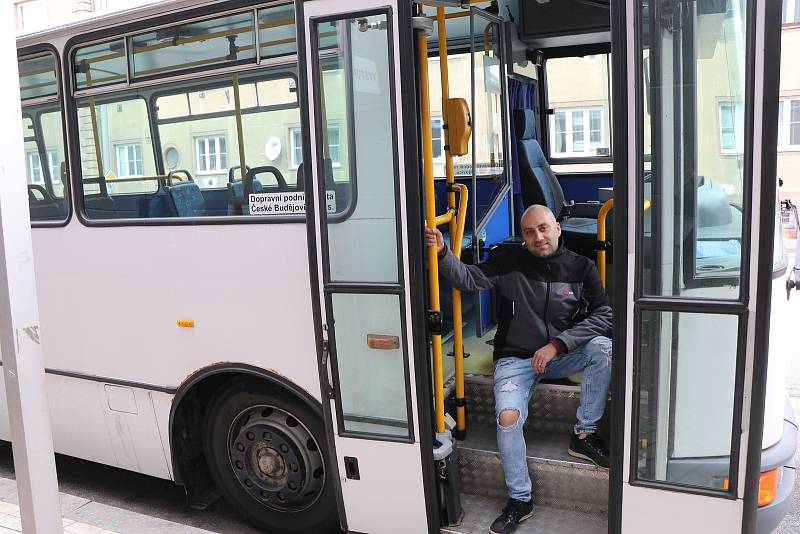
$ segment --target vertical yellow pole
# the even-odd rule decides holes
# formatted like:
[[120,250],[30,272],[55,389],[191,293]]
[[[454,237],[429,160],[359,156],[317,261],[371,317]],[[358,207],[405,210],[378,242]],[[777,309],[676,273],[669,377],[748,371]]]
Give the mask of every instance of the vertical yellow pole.
[[[90,118],[92,122],[92,129],[94,138],[96,162],[98,169],[98,176],[103,178],[105,174],[101,146],[99,135],[99,130],[97,120],[95,101],[94,97],[90,97],[88,101],[90,113]],[[92,81],[90,68],[87,63],[86,72],[86,86],[91,88]]]
[[[456,206],[455,196],[453,158],[450,150],[449,119],[448,115],[449,83],[447,52],[446,18],[443,6],[437,6],[437,15],[442,103],[442,116],[444,125],[443,136],[445,147],[446,177],[447,187],[447,203],[449,209],[454,210]],[[466,429],[464,374],[463,330],[461,292],[453,287],[452,291],[453,309],[455,393],[456,409],[456,430],[454,437],[463,439]],[[450,220],[450,228],[451,248],[456,257],[460,258],[461,248],[460,233],[456,217]]]
[[[431,128],[428,65],[428,54],[427,37],[424,32],[418,32],[418,56],[420,83],[420,104],[424,182],[426,226],[433,229],[436,225],[436,217]],[[435,428],[437,433],[445,432],[442,356],[442,346],[441,333],[432,333],[432,347],[435,412]],[[429,291],[429,305],[432,312],[440,312],[440,306],[438,276],[438,259],[436,245],[431,245],[428,249],[427,259],[428,265]]]
[[[604,203],[598,214],[597,239],[600,244],[606,241],[606,219],[609,212],[613,207],[614,203],[613,199],[610,199]],[[601,280],[602,286],[606,287],[606,251],[603,249],[597,251],[597,266]]]
[[[244,186],[246,172],[245,151],[241,110],[239,79],[239,73],[234,73],[232,78],[235,108],[235,113],[239,157],[240,175]],[[244,199],[248,202],[250,200]],[[251,191],[245,193],[251,193]]]

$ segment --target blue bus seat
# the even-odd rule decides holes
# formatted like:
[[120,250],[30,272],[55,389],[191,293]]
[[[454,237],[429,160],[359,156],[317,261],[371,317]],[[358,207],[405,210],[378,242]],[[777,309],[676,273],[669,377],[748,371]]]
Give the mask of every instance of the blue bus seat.
[[180,217],[197,217],[206,215],[206,202],[198,185],[193,181],[184,181],[166,187],[169,197],[172,202],[176,214]]
[[120,216],[113,200],[110,196],[99,194],[98,195],[84,196],[84,207],[86,215],[89,219],[112,219],[119,218]]
[[537,204],[545,205],[550,208],[556,218],[560,222],[565,241],[569,247],[586,255],[593,255],[597,229],[596,211],[599,212],[600,204],[581,205],[580,211],[587,215],[594,215],[594,217],[582,217],[572,216],[574,206],[566,202],[562,188],[547,161],[538,142],[535,138],[535,113],[529,109],[516,109],[514,113],[514,121],[518,139],[518,147],[521,182],[521,186],[524,208]]

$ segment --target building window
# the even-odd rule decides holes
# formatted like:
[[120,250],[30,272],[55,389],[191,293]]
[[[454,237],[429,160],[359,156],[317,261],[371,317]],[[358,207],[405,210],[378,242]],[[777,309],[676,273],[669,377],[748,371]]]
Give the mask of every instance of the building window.
[[[38,152],[28,152],[27,157],[29,183],[34,184],[45,185],[44,176],[42,171],[41,160],[40,156]],[[56,151],[48,151],[47,154],[51,180],[53,185],[57,185],[61,183],[60,174],[61,170]]]
[[143,175],[142,166],[142,160],[141,145],[137,143],[131,144],[117,145],[116,149],[117,161],[117,173],[118,177],[135,177]]
[[782,13],[782,20],[783,24],[794,24],[800,22],[800,0],[783,0]]
[[788,99],[779,101],[778,132],[778,144],[779,148],[788,148],[795,149],[800,148],[800,99]]
[[444,162],[443,135],[443,119],[440,117],[435,117],[431,119],[432,137],[432,148],[433,160],[436,162]]
[[47,22],[47,13],[45,0],[27,0],[16,4],[17,21],[19,30],[30,30],[46,26]]
[[196,158],[196,165],[198,174],[215,174],[227,171],[226,141],[224,136],[208,136],[195,138]]
[[719,104],[720,136],[720,148],[722,153],[736,153],[736,130],[735,126],[736,106],[733,104]]
[[[329,155],[333,168],[341,167],[341,145],[340,130],[339,126],[328,126],[328,133]],[[303,160],[302,151],[302,136],[300,128],[292,128],[289,130],[290,144],[290,160],[291,168],[295,169],[299,167]]]
[[593,107],[591,108],[565,109],[556,109],[550,119],[551,145],[552,155],[556,157],[580,157],[608,155],[608,151],[605,147],[605,131],[602,119],[603,107]]

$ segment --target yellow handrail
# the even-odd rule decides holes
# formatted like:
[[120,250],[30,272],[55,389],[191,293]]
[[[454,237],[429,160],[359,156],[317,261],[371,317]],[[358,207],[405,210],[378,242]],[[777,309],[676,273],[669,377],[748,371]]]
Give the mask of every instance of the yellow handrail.
[[605,246],[606,236],[606,218],[611,209],[613,209],[614,203],[613,199],[608,199],[602,206],[599,212],[597,221],[597,240],[601,248],[597,252],[597,265],[602,285],[604,288],[606,285],[606,250],[602,247]]
[[[419,32],[417,37],[418,43],[418,55],[420,86],[420,105],[425,202],[426,226],[430,228],[436,228],[436,213],[433,168],[432,133],[430,113],[430,106],[428,66],[428,50],[427,37],[423,32]],[[437,433],[445,432],[441,333],[433,332],[432,337],[432,347],[435,417],[435,429]],[[438,258],[436,244],[428,247],[427,260],[428,264],[429,298],[429,306],[432,313],[440,312],[440,306],[438,276]]]
[[[465,201],[467,198],[466,187],[455,184],[453,158],[450,144],[449,93],[449,82],[446,22],[446,14],[443,6],[437,6],[437,17],[442,108],[443,133],[447,191],[447,203],[449,212],[456,209],[455,191],[460,191],[460,205],[458,213],[459,217],[450,219],[450,242],[451,248],[456,257],[460,258],[466,211]],[[456,428],[454,434],[455,438],[464,439],[466,430],[466,422],[464,388],[464,361],[462,307],[461,293],[457,288],[452,288],[453,315],[455,400],[456,412]]]

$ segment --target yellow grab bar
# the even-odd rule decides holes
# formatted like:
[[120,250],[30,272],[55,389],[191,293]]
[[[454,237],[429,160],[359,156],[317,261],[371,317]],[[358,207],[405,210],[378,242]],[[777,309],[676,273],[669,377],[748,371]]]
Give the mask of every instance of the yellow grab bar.
[[[606,219],[610,210],[613,209],[614,203],[613,199],[610,199],[602,205],[598,215],[597,230],[597,239],[598,243],[601,247],[605,246],[606,236]],[[606,287],[606,250],[603,248],[597,251],[597,265],[601,280],[602,286]]]
[[[420,86],[420,110],[424,183],[426,227],[435,229],[436,223],[436,215],[434,181],[433,160],[428,67],[428,48],[427,37],[424,32],[418,32],[418,55]],[[432,357],[435,418],[435,429],[438,434],[445,431],[441,332],[432,332]],[[428,246],[427,261],[428,265],[429,297],[429,306],[432,313],[440,312],[440,305],[438,275],[438,258],[436,245]]]
[[[444,7],[440,5],[436,9],[439,56],[443,127],[448,212],[456,209],[455,192],[460,191],[458,217],[451,218],[450,225],[451,248],[456,257],[460,258],[466,212],[466,203],[468,196],[466,186],[455,184],[453,159],[450,141],[449,90],[448,51],[447,46],[446,15]],[[464,389],[464,359],[461,293],[457,288],[452,288],[453,314],[455,403],[456,407],[456,426],[453,436],[457,439],[465,439],[466,423]]]

